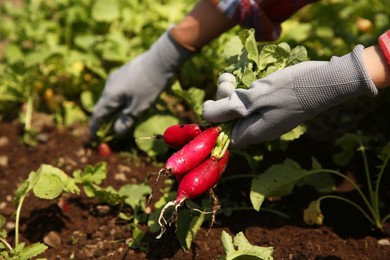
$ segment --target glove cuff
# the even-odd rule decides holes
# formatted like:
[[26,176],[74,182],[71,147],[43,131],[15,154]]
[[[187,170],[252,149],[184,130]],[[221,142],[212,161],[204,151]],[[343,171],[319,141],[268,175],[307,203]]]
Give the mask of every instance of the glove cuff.
[[157,86],[161,86],[161,82],[163,81],[167,82],[164,88],[169,85],[169,81],[173,76],[180,68],[182,64],[192,57],[195,53],[186,49],[176,42],[171,35],[170,30],[166,30],[159,38],[150,48],[145,54],[140,65],[150,71],[145,71],[152,83]]
[[327,109],[362,95],[370,95],[374,96],[378,94],[378,91],[368,74],[365,67],[362,56],[364,47],[361,45],[357,45],[352,52],[341,57],[333,57],[329,62],[324,65],[310,69],[310,68],[297,66],[297,70],[293,70],[293,88],[301,104],[305,110],[315,113],[319,113]]

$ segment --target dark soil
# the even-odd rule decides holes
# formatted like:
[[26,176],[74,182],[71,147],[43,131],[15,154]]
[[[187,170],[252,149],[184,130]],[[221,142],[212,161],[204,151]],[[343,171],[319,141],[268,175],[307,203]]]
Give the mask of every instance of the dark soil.
[[[21,240],[27,243],[42,242],[49,237],[58,243],[53,243],[45,253],[40,256],[50,259],[217,259],[225,253],[220,238],[223,230],[233,235],[241,231],[253,245],[274,247],[274,259],[388,259],[390,255],[389,237],[372,229],[359,212],[347,205],[336,201],[324,201],[323,208],[325,219],[324,225],[319,227],[309,227],[302,221],[302,211],[317,195],[309,188],[305,187],[298,190],[292,195],[282,199],[267,203],[266,207],[271,207],[289,215],[289,219],[267,212],[258,213],[252,210],[238,211],[228,217],[221,214],[217,215],[217,222],[207,234],[209,228],[206,224],[197,235],[189,252],[182,250],[172,230],[167,231],[160,240],[155,239],[157,234],[150,234],[146,225],[139,225],[145,232],[149,249],[145,252],[130,249],[127,244],[131,236],[127,223],[119,219],[113,211],[105,212],[106,207],[82,194],[68,198],[69,210],[65,212],[58,205],[58,201],[44,201],[29,195],[22,210],[21,229]],[[127,183],[138,183],[144,181],[147,175],[158,170],[158,167],[141,157],[141,162],[124,159],[117,153],[105,158],[98,156],[95,151],[85,147],[87,136],[87,126],[82,126],[59,130],[53,126],[43,129],[45,140],[33,149],[20,143],[20,126],[14,123],[1,122],[0,127],[0,213],[7,217],[8,241],[12,245],[14,241],[14,212],[16,207],[12,202],[14,192],[20,183],[43,163],[51,164],[62,169],[68,174],[89,164],[93,165],[104,160],[108,166],[108,176],[102,186],[112,185],[115,189]],[[236,181],[232,184],[220,185],[217,191],[221,200],[241,200],[248,203],[249,190],[248,183]],[[243,173],[244,163],[234,159],[229,166],[226,175]],[[296,159],[307,162],[318,144],[312,142],[313,151],[300,152]],[[269,164],[282,160],[283,156],[265,159]],[[346,194],[353,198],[356,194],[352,191]],[[384,189],[390,190],[387,177],[387,185]],[[299,143],[295,149],[299,150]]]

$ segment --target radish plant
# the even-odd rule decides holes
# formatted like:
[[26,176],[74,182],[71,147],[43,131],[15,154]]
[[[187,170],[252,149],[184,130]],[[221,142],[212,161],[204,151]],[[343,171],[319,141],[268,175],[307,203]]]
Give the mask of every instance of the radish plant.
[[12,247],[4,238],[0,238],[0,243],[4,244],[5,248],[1,249],[0,254],[2,256],[6,259],[29,259],[43,253],[47,248],[47,246],[39,242],[26,246],[25,243],[20,243],[19,238],[19,233],[21,212],[23,205],[25,199],[31,191],[38,198],[50,200],[59,197],[64,192],[74,193],[79,194],[79,189],[72,178],[68,177],[63,171],[50,165],[43,164],[36,172],[31,172],[26,181],[23,182],[16,191],[15,194],[14,202],[18,205],[15,214],[15,243]]
[[[256,176],[252,181],[250,197],[254,209],[259,210],[266,197],[273,196],[285,196],[291,194],[295,186],[305,184],[316,183],[307,178],[321,178],[321,182],[322,186],[315,186],[320,192],[329,194],[323,196],[312,202],[304,212],[304,221],[310,225],[322,225],[324,217],[320,208],[321,201],[328,199],[335,199],[343,201],[354,207],[377,229],[383,231],[383,224],[390,220],[390,214],[381,211],[380,192],[381,182],[386,168],[390,159],[390,143],[384,146],[378,153],[379,165],[375,168],[379,171],[374,175],[367,159],[367,149],[365,145],[367,138],[363,136],[355,134],[349,134],[339,139],[341,143],[348,144],[343,146],[348,149],[337,156],[338,159],[343,158],[351,158],[351,149],[357,148],[363,159],[363,169],[366,180],[365,186],[361,187],[356,181],[337,170],[325,169],[313,158],[312,169],[308,170],[302,169],[299,164],[288,158],[283,164],[273,165],[263,173]],[[335,176],[343,179],[351,184],[359,195],[361,199],[361,203],[347,198],[339,194],[329,193],[334,191],[335,187],[330,176]]]
[[[4,218],[0,216],[0,258],[11,259],[30,259],[44,252],[48,248],[45,244],[38,242],[27,246],[25,243],[20,243],[20,221],[23,204],[27,196],[32,192],[37,198],[51,200],[59,198],[65,193],[79,195],[81,186],[87,197],[98,199],[100,204],[106,204],[121,210],[125,207],[131,207],[134,215],[131,219],[133,228],[133,236],[137,236],[138,229],[137,225],[141,220],[145,219],[146,197],[151,191],[150,187],[145,183],[137,184],[128,184],[124,185],[117,190],[110,186],[106,187],[99,186],[106,177],[107,173],[106,164],[102,162],[94,166],[88,165],[82,170],[77,170],[73,172],[73,177],[69,176],[59,168],[46,164],[42,164],[37,171],[32,171],[27,178],[18,188],[15,193],[14,201],[17,205],[15,216],[15,242],[14,246],[8,243],[6,233],[2,229]],[[61,198],[58,204],[66,214],[68,204]],[[123,213],[119,216],[126,217]]]
[[309,207],[304,212],[304,219],[307,224],[312,225],[322,225],[324,217],[321,211],[320,206],[321,202],[326,199],[333,199],[340,200],[354,207],[377,229],[383,232],[383,224],[390,220],[390,213],[382,212],[381,208],[380,193],[381,183],[385,170],[388,165],[390,158],[390,142],[382,148],[378,154],[379,164],[375,168],[377,172],[373,174],[367,158],[367,153],[368,149],[364,143],[367,138],[356,134],[349,134],[339,139],[340,142],[348,142],[349,145],[357,146],[357,150],[361,155],[363,162],[363,169],[365,176],[366,182],[362,189],[359,185],[359,183],[338,171],[328,170],[325,169],[321,172],[328,172],[337,176],[339,176],[352,184],[352,185],[358,193],[361,199],[361,203],[356,202],[342,196],[333,194],[325,195],[310,203]]

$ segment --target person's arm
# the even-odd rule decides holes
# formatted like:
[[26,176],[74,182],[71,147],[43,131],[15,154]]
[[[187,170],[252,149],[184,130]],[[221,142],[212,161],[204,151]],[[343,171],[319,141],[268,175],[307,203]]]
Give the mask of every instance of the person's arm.
[[113,127],[114,133],[120,136],[125,135],[129,131],[133,124],[135,119],[151,106],[160,93],[171,84],[171,80],[182,65],[185,62],[192,57],[194,53],[222,33],[236,24],[227,18],[213,6],[208,0],[201,0],[191,12],[177,25],[168,29],[159,38],[147,51],[129,62],[110,74],[107,80],[102,94],[94,108],[90,124],[90,136],[94,139],[99,128],[112,117],[116,117]]
[[363,57],[364,61],[367,71],[377,88],[380,89],[387,87],[390,87],[390,29],[388,31],[381,35],[379,39],[379,45],[369,47],[364,50]]
[[181,45],[191,51],[199,50],[223,33],[229,30],[238,24],[231,19],[230,19],[221,12],[208,0],[200,0],[190,13],[183,18],[176,26],[172,28],[171,33],[174,39]]

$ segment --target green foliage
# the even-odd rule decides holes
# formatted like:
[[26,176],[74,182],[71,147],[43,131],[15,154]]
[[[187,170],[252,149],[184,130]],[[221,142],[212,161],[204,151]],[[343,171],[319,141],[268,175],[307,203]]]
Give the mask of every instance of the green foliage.
[[256,43],[254,36],[254,29],[241,31],[237,36],[233,36],[229,42],[227,42],[223,53],[224,60],[226,60],[227,66],[224,70],[233,74],[236,75],[237,87],[242,88],[248,88],[253,81],[265,77],[271,73],[286,67],[308,60],[306,50],[303,46],[298,46],[292,49],[288,44],[284,42],[277,44],[269,44],[261,46]]
[[64,193],[79,194],[81,189],[76,185],[81,185],[85,193],[88,197],[94,197],[98,199],[100,203],[107,204],[112,207],[117,206],[121,209],[126,206],[131,207],[134,217],[128,218],[123,213],[119,216],[132,222],[134,239],[134,245],[143,246],[141,242],[143,237],[143,233],[136,225],[145,219],[146,195],[151,193],[151,189],[146,183],[136,184],[128,184],[123,186],[117,191],[112,186],[102,187],[100,185],[107,175],[107,168],[105,163],[101,162],[94,166],[88,165],[82,170],[77,170],[73,172],[73,178],[64,173],[61,169],[47,164],[42,164],[37,171],[32,171],[27,178],[18,188],[15,192],[14,202],[18,204],[16,212],[15,235],[15,245],[13,248],[6,240],[7,233],[3,229],[5,222],[5,218],[0,215],[0,256],[10,259],[30,259],[44,252],[48,247],[41,243],[35,243],[27,246],[23,243],[19,243],[19,224],[23,202],[31,190],[36,197],[43,199],[50,200],[58,198]]
[[38,170],[30,173],[26,181],[23,182],[15,192],[14,202],[18,204],[16,212],[15,235],[15,246],[13,247],[6,242],[5,238],[1,237],[1,242],[7,247],[1,249],[0,254],[7,259],[29,259],[43,253],[47,248],[47,246],[39,242],[27,246],[23,243],[19,243],[19,224],[23,202],[30,191],[38,198],[50,200],[59,197],[64,192],[79,194],[79,190],[74,180],[66,175],[63,171],[50,165],[42,164]]
[[[311,203],[304,213],[304,218],[305,222],[311,225],[321,225],[324,217],[321,212],[320,206],[320,202],[325,199],[336,199],[341,200],[357,208],[376,229],[383,230],[383,223],[390,219],[390,214],[383,217],[382,215],[379,196],[382,177],[390,159],[390,143],[386,145],[376,153],[380,163],[376,168],[378,172],[373,176],[367,158],[367,150],[366,145],[372,138],[356,134],[347,134],[338,140],[337,144],[348,144],[343,146],[343,154],[347,154],[350,161],[350,150],[356,151],[360,152],[363,158],[363,168],[366,178],[366,182],[364,186],[366,193],[364,191],[356,181],[336,170],[325,169],[315,160],[313,160],[312,169],[308,170],[302,169],[299,164],[289,159],[286,160],[283,164],[273,165],[263,173],[256,176],[252,181],[250,197],[253,206],[255,210],[259,210],[266,197],[273,195],[280,196],[285,196],[291,194],[295,186],[312,185],[321,193],[329,193],[334,190],[334,182],[329,175],[340,177],[350,183],[356,190],[360,196],[364,207],[356,202],[337,194],[324,195],[315,201]],[[324,173],[328,176],[324,178]]]
[[300,44],[304,45],[309,51],[311,59],[329,60],[332,55],[343,55],[351,51],[354,46],[359,43],[367,46],[376,44],[379,35],[389,28],[390,22],[390,11],[388,8],[389,2],[380,0],[361,0],[357,1],[349,0],[339,0],[337,1],[328,0],[315,3],[308,6],[299,12],[286,22],[282,24],[282,36],[279,41],[286,41],[293,45]]
[[26,260],[31,259],[36,256],[37,256],[45,251],[48,247],[45,245],[41,243],[35,243],[28,246],[25,245],[25,243],[20,243],[13,249],[8,252],[9,251],[0,251],[0,256],[4,257],[4,259],[13,260]]
[[223,246],[225,250],[226,256],[219,258],[224,260],[243,259],[258,259],[269,260],[273,259],[273,247],[261,247],[252,245],[245,237],[241,231],[232,238],[227,232],[223,231],[221,238]]
[[[63,101],[72,101],[74,105],[87,105],[86,110],[90,112],[91,102],[91,97],[88,103],[79,102],[85,92],[92,94],[94,103],[100,94],[106,77],[112,70],[147,50],[156,39],[171,25],[178,22],[190,9],[196,1],[190,0],[178,3],[174,1],[136,1],[116,0],[111,2],[86,0],[80,1],[67,0],[59,1],[39,1],[23,1],[19,4],[8,1],[0,5],[1,16],[0,21],[1,40],[6,39],[4,55],[0,56],[1,61],[0,70],[4,76],[0,78],[0,114],[6,113],[12,104],[18,106],[26,101],[27,97],[34,96],[34,109],[56,114],[59,123],[68,125],[73,123],[73,120],[62,120],[61,118],[69,114],[63,106]],[[48,90],[53,94],[50,99],[46,95]],[[85,115],[81,119],[85,121]]]
[[301,168],[299,164],[290,159],[286,159],[283,164],[274,164],[262,174],[260,174],[253,178],[251,186],[250,199],[255,210],[259,211],[265,199],[270,196],[286,196],[292,193],[294,189],[297,185],[302,185],[307,184],[315,187],[319,190],[330,191],[334,190],[335,183],[332,179],[321,177],[322,178],[319,182],[316,175],[322,172],[326,172],[326,170],[322,170],[321,166],[314,158],[312,164],[312,170],[306,170]]
[[201,227],[205,219],[205,215],[203,214],[195,214],[192,212],[187,210],[183,210],[179,212],[179,214],[177,222],[177,228],[176,235],[181,246],[184,250],[190,250],[192,243],[193,239],[194,240],[197,233]]
[[360,152],[363,158],[364,170],[366,178],[365,188],[368,192],[364,193],[362,188],[360,188],[357,182],[347,177],[338,172],[334,173],[341,176],[353,185],[359,194],[365,208],[358,203],[342,196],[338,195],[324,195],[311,203],[304,213],[304,219],[308,224],[315,225],[321,225],[323,218],[320,207],[320,202],[325,199],[335,199],[343,201],[353,206],[377,229],[383,231],[383,224],[390,219],[390,214],[383,216],[382,215],[380,199],[380,191],[382,177],[390,159],[390,143],[381,148],[378,152],[377,156],[380,163],[376,168],[378,172],[375,176],[371,174],[371,170],[368,164],[366,143],[370,138],[358,135],[348,135],[345,139],[353,137],[357,143],[354,150],[356,150]]
[[166,128],[172,125],[178,124],[180,122],[178,118],[168,114],[154,114],[142,120],[136,127],[134,131],[134,137],[137,142],[136,143],[139,149],[147,154],[148,156],[153,157],[166,153],[168,151],[169,147],[161,140],[154,138],[157,134],[163,134]]
[[192,87],[187,90],[183,90],[180,85],[180,84],[177,83],[172,86],[172,90],[175,95],[183,99],[186,103],[193,111],[200,121],[202,117],[202,107],[204,100],[205,95],[205,91],[201,89],[194,87]]

